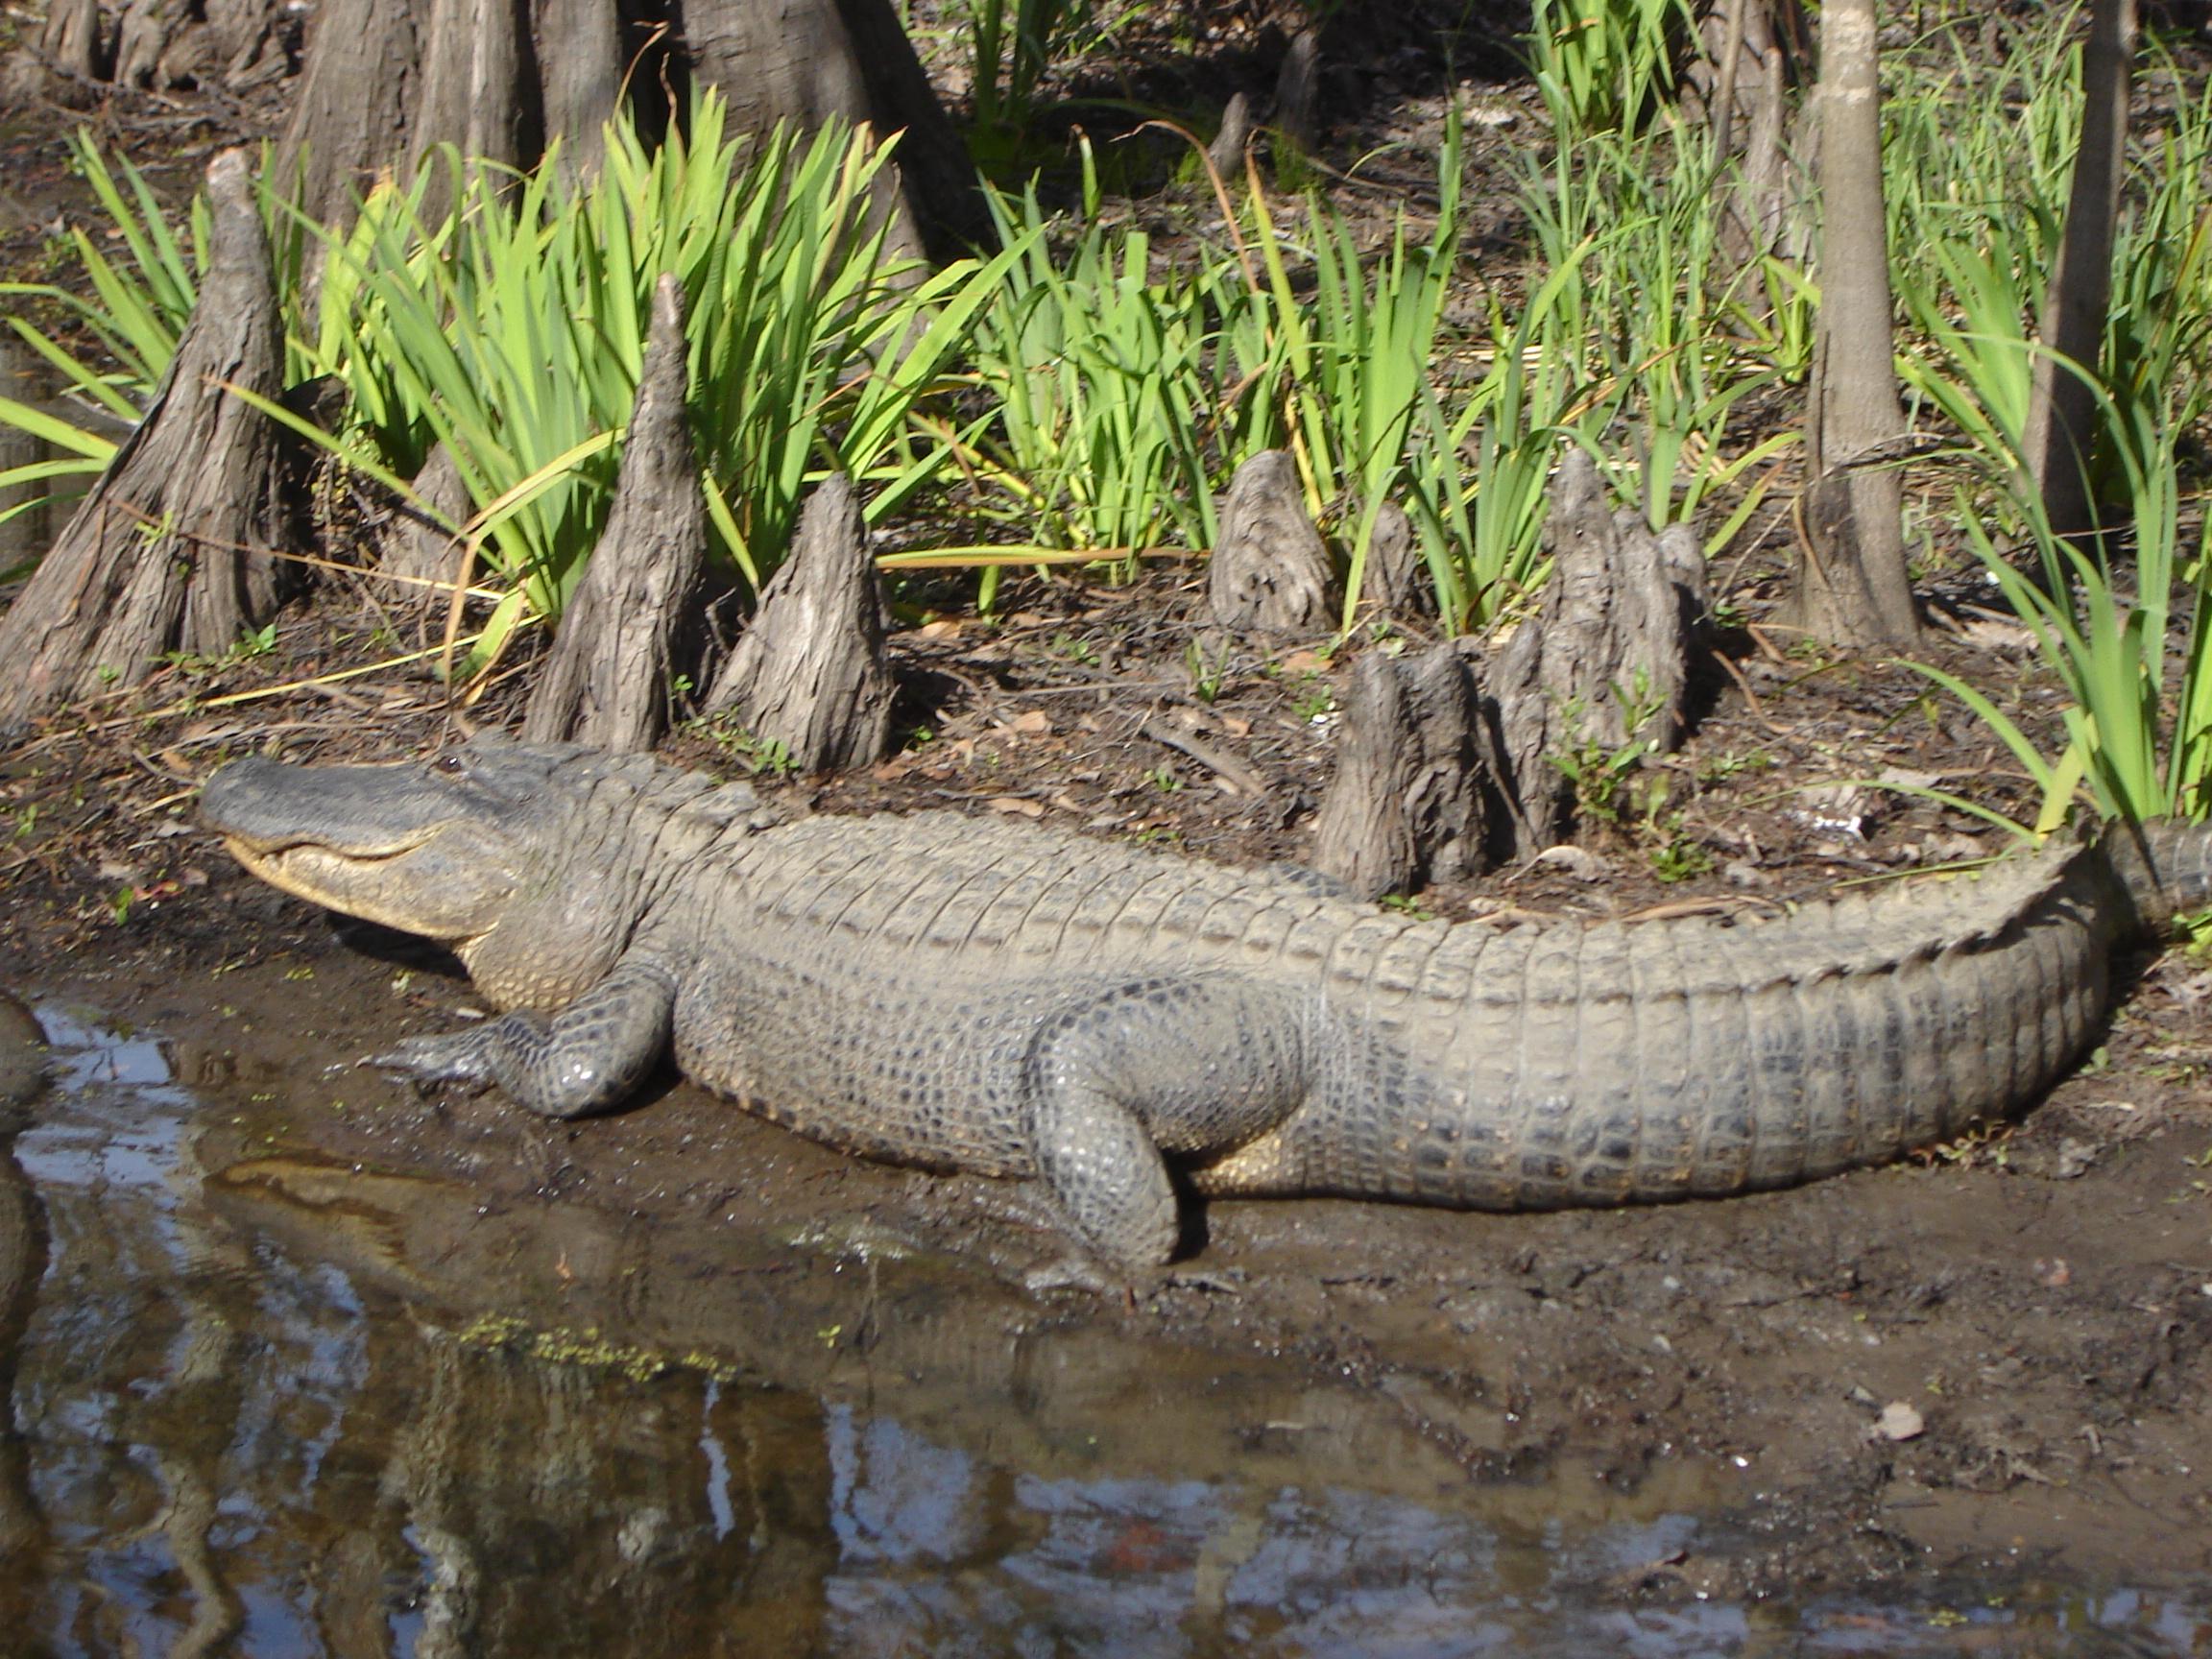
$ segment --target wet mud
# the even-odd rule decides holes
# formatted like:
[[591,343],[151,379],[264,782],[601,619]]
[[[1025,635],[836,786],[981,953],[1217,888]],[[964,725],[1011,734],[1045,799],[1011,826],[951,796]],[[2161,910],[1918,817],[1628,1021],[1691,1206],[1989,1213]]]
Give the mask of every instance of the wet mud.
[[[222,876],[203,905],[253,920],[228,953],[212,933],[57,972],[0,963],[42,1018],[57,1078],[0,1170],[0,1343],[12,1366],[17,1428],[0,1470],[10,1598],[48,1652],[1537,1652],[1776,1653],[1824,1650],[2200,1653],[2212,1643],[2212,1118],[2197,1080],[2212,1044],[2186,957],[2154,967],[2089,1068],[2011,1133],[1917,1164],[1733,1202],[1572,1215],[1481,1216],[1329,1201],[1214,1203],[1177,1280],[1141,1296],[1024,1287],[1061,1246],[1005,1186],[874,1167],[817,1148],[670,1079],[632,1112],[581,1124],[542,1123],[490,1096],[431,1095],[350,1063],[469,1002],[467,986],[399,937],[326,918]],[[46,1063],[12,1026],[0,1048]]]

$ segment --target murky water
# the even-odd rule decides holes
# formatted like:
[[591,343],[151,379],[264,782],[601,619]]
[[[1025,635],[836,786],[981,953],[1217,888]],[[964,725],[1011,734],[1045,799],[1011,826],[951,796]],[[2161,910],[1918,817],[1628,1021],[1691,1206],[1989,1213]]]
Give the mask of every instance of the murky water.
[[[498,1215],[455,1184],[318,1163],[176,1081],[163,1044],[105,1029],[84,1010],[43,1005],[57,1082],[0,1162],[0,1382],[13,1401],[0,1454],[0,1651],[26,1654],[473,1655],[937,1654],[2188,1654],[2208,1650],[2212,1604],[2128,1592],[2034,1604],[1639,1600],[1632,1587],[1647,1565],[1726,1549],[1696,1480],[1650,1479],[1630,1499],[1556,1473],[1547,1483],[1478,1482],[1358,1402],[1229,1362],[973,1309],[974,1290],[851,1248],[818,1272],[692,1256],[600,1218]],[[614,1287],[569,1304],[506,1294],[516,1263],[552,1251],[564,1275]]]

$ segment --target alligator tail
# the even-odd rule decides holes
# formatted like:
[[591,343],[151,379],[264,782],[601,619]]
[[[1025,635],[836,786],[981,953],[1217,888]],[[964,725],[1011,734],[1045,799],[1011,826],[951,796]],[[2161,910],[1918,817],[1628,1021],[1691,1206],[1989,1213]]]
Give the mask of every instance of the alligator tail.
[[2111,869],[2146,932],[2169,932],[2176,916],[2212,906],[2212,824],[2194,824],[2172,820],[2155,820],[2136,825],[2113,824],[2104,830],[2104,846]]

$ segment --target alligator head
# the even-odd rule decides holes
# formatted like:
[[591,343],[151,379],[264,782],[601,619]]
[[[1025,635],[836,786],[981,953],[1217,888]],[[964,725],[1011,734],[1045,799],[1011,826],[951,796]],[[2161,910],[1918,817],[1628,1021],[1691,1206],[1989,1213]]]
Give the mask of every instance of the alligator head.
[[568,745],[524,745],[482,735],[422,762],[390,765],[299,766],[259,758],[236,760],[217,770],[202,793],[202,815],[247,870],[280,889],[341,912],[429,938],[453,949],[486,996],[509,1006],[560,1006],[595,981],[624,948],[676,858],[757,809],[749,787],[722,786],[659,765],[646,756],[614,756]]

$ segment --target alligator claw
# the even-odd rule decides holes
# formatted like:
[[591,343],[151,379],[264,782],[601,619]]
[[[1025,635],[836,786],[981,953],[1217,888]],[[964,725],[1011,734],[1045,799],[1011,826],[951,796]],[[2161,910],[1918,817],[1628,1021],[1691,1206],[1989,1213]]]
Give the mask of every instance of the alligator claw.
[[482,1093],[495,1080],[479,1036],[480,1029],[445,1035],[428,1035],[406,1038],[392,1048],[366,1058],[361,1064],[380,1070],[400,1072],[423,1084],[457,1083],[469,1094]]
[[1224,1296],[1240,1296],[1244,1287],[1245,1275],[1239,1268],[1217,1272],[1188,1268],[1173,1268],[1165,1273],[1164,1284],[1167,1286]]
[[1040,1295],[1060,1291],[1070,1291],[1094,1295],[1110,1294],[1117,1290],[1129,1291],[1132,1287],[1088,1256],[1068,1255],[1033,1267],[1021,1276],[1023,1290]]

